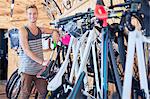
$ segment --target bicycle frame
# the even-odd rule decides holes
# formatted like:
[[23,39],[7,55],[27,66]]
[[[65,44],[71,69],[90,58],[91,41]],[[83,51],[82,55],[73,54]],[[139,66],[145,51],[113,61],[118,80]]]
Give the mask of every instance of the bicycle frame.
[[[72,65],[72,67],[69,80],[72,84],[73,78],[74,71],[76,76],[79,68],[78,63],[77,64],[78,58],[77,59],[79,51],[80,50],[81,55],[80,53],[81,61],[83,56],[82,54],[84,51],[82,47],[83,46],[85,45],[83,44],[85,39],[80,39],[82,40],[77,41],[76,49],[74,48],[73,52],[75,53],[74,58],[73,56],[74,61]],[[85,38],[85,36],[89,33],[87,32],[86,32],[83,38]],[[81,49],[80,47],[81,45]],[[75,47],[75,46],[74,45],[74,47]]]
[[118,89],[120,97],[122,93],[122,86],[121,82],[117,68],[117,63],[115,59],[115,55],[113,50],[113,46],[110,36],[109,38],[110,32],[108,29],[108,27],[104,27],[102,30],[102,43],[101,50],[102,48],[101,53],[101,59],[102,57],[101,62],[101,71],[100,69],[101,73],[101,86],[102,90],[100,91],[102,91],[102,95],[104,99],[107,99],[108,83],[107,85],[108,81],[108,67],[109,69],[108,64],[108,60],[107,62],[108,58],[108,52],[110,53],[110,57],[112,64],[112,68],[114,72],[114,77],[116,81],[116,86]]
[[[90,52],[90,51],[92,47],[92,53],[94,60],[93,58],[94,66],[94,70],[96,82],[97,96],[97,98],[101,98],[101,90],[99,86],[99,80],[98,76],[97,63],[96,58],[95,45],[95,41],[98,36],[98,33],[97,35],[94,27],[92,31],[91,29],[88,37],[87,42],[87,43],[85,47],[85,48],[81,62],[80,66],[79,67],[78,73],[76,78],[78,79],[80,75],[83,71],[85,72],[88,72],[84,70],[87,70],[86,67],[86,66]],[[88,88],[87,83],[88,85],[87,77],[87,73],[86,74],[86,75],[84,79],[85,91],[83,91],[83,94],[86,93],[85,95],[86,95],[93,98],[92,96],[87,93],[88,92]],[[77,80],[76,81],[77,83]]]
[[[67,68],[67,65],[69,61],[68,62],[69,58],[69,55],[73,46],[74,46],[73,42],[74,42],[76,38],[75,39],[72,35],[70,39],[69,45],[65,59],[62,65],[61,66],[59,71],[56,75],[48,84],[47,89],[51,91],[53,91],[57,89],[62,83],[62,77],[64,74]],[[80,38],[83,39],[85,38],[83,37],[87,37],[86,36],[84,33],[82,37]],[[77,53],[74,53],[75,56]],[[54,84],[55,82],[55,86]]]
[[135,48],[136,50],[138,62],[139,76],[141,88],[142,90],[143,88],[146,95],[146,99],[150,99],[150,97],[148,89],[148,83],[146,73],[146,67],[144,57],[143,45],[144,41],[146,43],[150,43],[150,39],[149,39],[144,36],[143,36],[141,31],[133,30],[135,31],[129,31],[128,45],[127,56],[126,64],[125,69],[125,77],[123,86],[123,90],[122,99],[125,99],[130,98],[131,92],[132,79],[133,69],[133,64],[134,60]]

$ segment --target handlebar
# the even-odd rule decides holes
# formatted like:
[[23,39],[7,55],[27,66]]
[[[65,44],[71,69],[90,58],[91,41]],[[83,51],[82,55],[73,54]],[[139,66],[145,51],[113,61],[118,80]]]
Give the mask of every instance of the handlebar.
[[74,15],[70,16],[56,20],[55,21],[50,23],[50,25],[54,25],[58,27],[61,25],[65,25],[66,24],[70,21],[72,20],[75,21],[79,20],[83,18],[87,18],[90,14],[91,17],[94,17],[93,11],[90,11],[82,13],[80,12],[81,13],[77,13]]

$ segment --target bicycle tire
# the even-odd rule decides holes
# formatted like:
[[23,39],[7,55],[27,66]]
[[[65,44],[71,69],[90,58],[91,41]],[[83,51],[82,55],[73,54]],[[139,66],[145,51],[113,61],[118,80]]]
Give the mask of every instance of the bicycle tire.
[[9,95],[8,96],[9,92],[9,89],[13,82],[16,77],[17,77],[18,73],[18,69],[14,71],[10,77],[6,85],[6,90],[5,88],[7,99]]
[[19,93],[20,95],[21,85],[21,78],[19,76],[18,78],[13,86],[13,87],[10,93],[10,98],[13,99],[18,99]]
[[18,75],[14,80],[9,89],[9,95],[8,96],[10,99],[13,92],[13,90],[15,86],[16,85],[18,80],[20,79],[20,75]]
[[[21,76],[19,75],[18,79],[17,77],[13,85],[12,84],[12,88],[10,88],[10,94],[9,98],[12,99],[18,99],[21,89]],[[39,91],[36,91],[34,99],[38,99],[38,94],[39,96],[38,92]],[[34,86],[34,84],[32,84],[31,89],[32,91],[31,92],[35,91]],[[17,86],[17,90],[16,88]]]

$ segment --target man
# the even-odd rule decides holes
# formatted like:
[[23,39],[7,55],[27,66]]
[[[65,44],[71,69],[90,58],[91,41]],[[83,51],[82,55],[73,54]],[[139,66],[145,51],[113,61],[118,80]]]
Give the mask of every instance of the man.
[[19,54],[20,61],[19,66],[19,72],[21,75],[21,87],[20,98],[23,99],[29,99],[29,98],[31,91],[31,87],[33,80],[34,82],[36,87],[39,93],[40,93],[39,98],[42,99],[45,97],[47,90],[47,83],[44,79],[40,78],[40,79],[36,77],[36,75],[42,68],[42,67],[47,65],[48,64],[48,60],[44,60],[43,58],[42,45],[41,34],[43,33],[47,33],[51,34],[52,32],[53,40],[57,41],[59,39],[58,30],[54,29],[50,29],[41,27],[37,27],[36,23],[38,15],[38,10],[36,6],[34,5],[30,5],[26,7],[26,14],[28,19],[28,23],[24,26],[19,29],[20,33],[19,34],[19,39],[20,43]]

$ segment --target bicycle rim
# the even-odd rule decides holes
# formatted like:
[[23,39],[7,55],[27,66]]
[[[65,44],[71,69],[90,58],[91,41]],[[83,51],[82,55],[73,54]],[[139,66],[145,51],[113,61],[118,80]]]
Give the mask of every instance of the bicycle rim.
[[18,75],[14,80],[12,84],[9,89],[9,98],[11,98],[13,91],[15,87],[15,86],[20,78],[20,75]]
[[54,20],[55,18],[55,16],[60,15],[62,14],[61,10],[55,0],[45,0],[46,7],[45,5],[47,13],[49,17],[53,17]]
[[21,87],[21,79],[19,78],[14,85],[14,87],[11,93],[11,94],[10,98],[13,99],[17,99],[19,95]]
[[10,87],[14,81],[18,74],[18,70],[19,69],[15,70],[9,79],[6,85],[6,96],[9,97],[9,91]]

